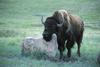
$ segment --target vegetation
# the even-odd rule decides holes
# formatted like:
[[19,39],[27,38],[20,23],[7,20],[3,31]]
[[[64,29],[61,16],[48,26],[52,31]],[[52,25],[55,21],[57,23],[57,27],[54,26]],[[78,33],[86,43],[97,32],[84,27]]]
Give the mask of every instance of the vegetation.
[[[76,67],[98,67],[100,66],[96,61],[97,56],[99,51],[100,51],[100,22],[100,4],[99,6],[100,0],[58,0],[36,0],[0,0],[0,67]],[[27,36],[31,36],[36,37],[36,36],[40,37],[42,34],[44,28],[40,21],[41,17],[36,15],[44,15],[46,19],[46,17],[52,15],[53,11],[60,9],[65,9],[69,11],[70,13],[79,15],[80,16],[83,18],[85,24],[85,28],[83,42],[81,48],[81,57],[78,57],[76,54],[77,47],[76,44],[72,50],[74,52],[72,53],[73,59],[72,57],[71,61],[56,61],[48,59],[44,59],[45,58],[45,55],[40,53],[33,53],[33,55],[36,54],[35,56],[25,57],[21,57],[20,52],[21,54],[21,43],[23,38]],[[66,52],[64,52],[65,56],[66,56]],[[59,56],[59,52],[57,56],[58,58]],[[66,57],[64,58],[66,59]],[[42,59],[40,58],[44,58]]]

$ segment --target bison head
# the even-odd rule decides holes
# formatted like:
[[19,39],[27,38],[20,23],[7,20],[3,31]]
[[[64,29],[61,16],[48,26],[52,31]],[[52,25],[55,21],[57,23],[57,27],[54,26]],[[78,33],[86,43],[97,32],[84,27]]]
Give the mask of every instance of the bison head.
[[[70,29],[70,18],[68,12],[64,10],[57,10],[59,11],[55,11],[53,15],[53,16],[47,18],[45,22],[42,24],[44,24],[44,28],[43,37],[46,41],[50,41],[52,38],[52,34],[54,33],[58,33],[56,34],[60,33],[63,29],[65,31],[69,31]],[[43,20],[43,16],[42,19]],[[44,21],[42,21],[42,22],[43,22]],[[61,34],[59,34],[59,35],[60,35]]]
[[45,22],[46,23],[42,23],[44,24],[44,28],[43,37],[46,41],[50,41],[52,39],[52,35],[53,33],[57,33],[57,21],[52,17],[48,17]]

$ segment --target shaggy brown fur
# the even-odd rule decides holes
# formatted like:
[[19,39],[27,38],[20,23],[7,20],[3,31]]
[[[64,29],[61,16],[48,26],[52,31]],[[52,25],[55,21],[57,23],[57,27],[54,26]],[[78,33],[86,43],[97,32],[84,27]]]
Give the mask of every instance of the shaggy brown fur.
[[32,52],[39,52],[47,54],[49,57],[55,57],[58,50],[57,38],[56,34],[53,34],[52,36],[52,40],[50,42],[46,42],[41,36],[41,38],[27,37],[24,38],[22,44],[21,48],[22,48],[21,54],[23,55],[21,56],[27,56],[32,54]]
[[63,15],[64,22],[60,22],[60,24],[63,23],[62,26],[59,27],[59,31],[58,34],[59,36],[57,37],[60,37],[58,42],[61,41],[61,47],[59,44],[59,49],[61,53],[63,52],[65,48],[64,45],[66,40],[67,40],[66,47],[68,49],[68,53],[67,54],[69,58],[71,55],[71,49],[76,41],[76,44],[77,42],[78,48],[77,52],[80,57],[80,46],[82,45],[80,45],[82,41],[83,34],[84,28],[84,24],[82,20],[81,21],[80,17],[72,15],[64,11],[58,11],[60,15],[61,12]]
[[[84,26],[84,24],[80,17],[76,16],[73,15],[64,10],[57,10],[59,11],[55,11],[53,15],[53,16],[50,17],[54,19],[50,19],[47,18],[44,26],[46,26],[44,27],[48,29],[46,30],[45,28],[44,33],[46,32],[49,33],[48,35],[50,34],[51,35],[50,33],[55,33],[57,34],[58,50],[59,48],[60,54],[60,58],[62,58],[64,49],[65,49],[65,45],[66,43],[66,47],[68,51],[67,55],[68,55],[69,58],[71,55],[71,49],[76,41],[76,44],[77,42],[78,48],[77,52],[80,57],[80,48],[83,36]],[[51,29],[53,25],[55,25],[56,22],[57,28],[53,28],[56,29],[51,32],[50,31],[50,29]],[[54,22],[51,22],[49,21],[51,20]],[[67,43],[64,42],[67,40]],[[51,26],[50,24],[50,22],[52,24]],[[47,34],[43,35],[44,36]],[[49,28],[48,26],[49,25]]]

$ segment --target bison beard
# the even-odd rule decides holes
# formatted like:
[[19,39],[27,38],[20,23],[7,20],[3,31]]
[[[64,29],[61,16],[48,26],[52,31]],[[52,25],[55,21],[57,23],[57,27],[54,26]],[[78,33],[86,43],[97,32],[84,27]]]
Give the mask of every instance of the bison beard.
[[[45,37],[45,35],[48,39],[50,34],[51,36],[54,32],[57,36],[58,47],[60,54],[60,60],[62,58],[64,49],[65,49],[65,44],[67,49],[68,50],[67,55],[69,57],[71,57],[71,49],[75,43],[76,42],[78,47],[77,52],[78,56],[80,56],[80,48],[83,36],[84,27],[84,23],[83,22],[80,18],[80,17],[69,14],[67,11],[63,10],[57,10],[59,11],[55,11],[53,15],[53,16],[47,18],[44,24],[45,28],[43,33],[43,37]],[[47,39],[45,38],[44,38],[45,40]],[[67,43],[64,42],[67,41]],[[47,33],[49,34],[44,34]],[[53,27],[54,26],[56,27]]]

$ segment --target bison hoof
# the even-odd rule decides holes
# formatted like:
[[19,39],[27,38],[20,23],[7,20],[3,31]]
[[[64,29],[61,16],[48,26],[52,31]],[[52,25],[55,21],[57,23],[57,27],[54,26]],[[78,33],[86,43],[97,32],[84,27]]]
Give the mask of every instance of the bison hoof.
[[77,54],[80,58],[81,56],[81,54],[77,52]]
[[80,56],[82,55],[78,54],[79,57],[82,57]]
[[69,55],[68,55],[67,54],[68,58],[72,57]]
[[59,56],[61,57],[58,59],[62,60],[63,58],[63,56]]
[[70,59],[71,56],[71,53],[67,53],[67,55]]

